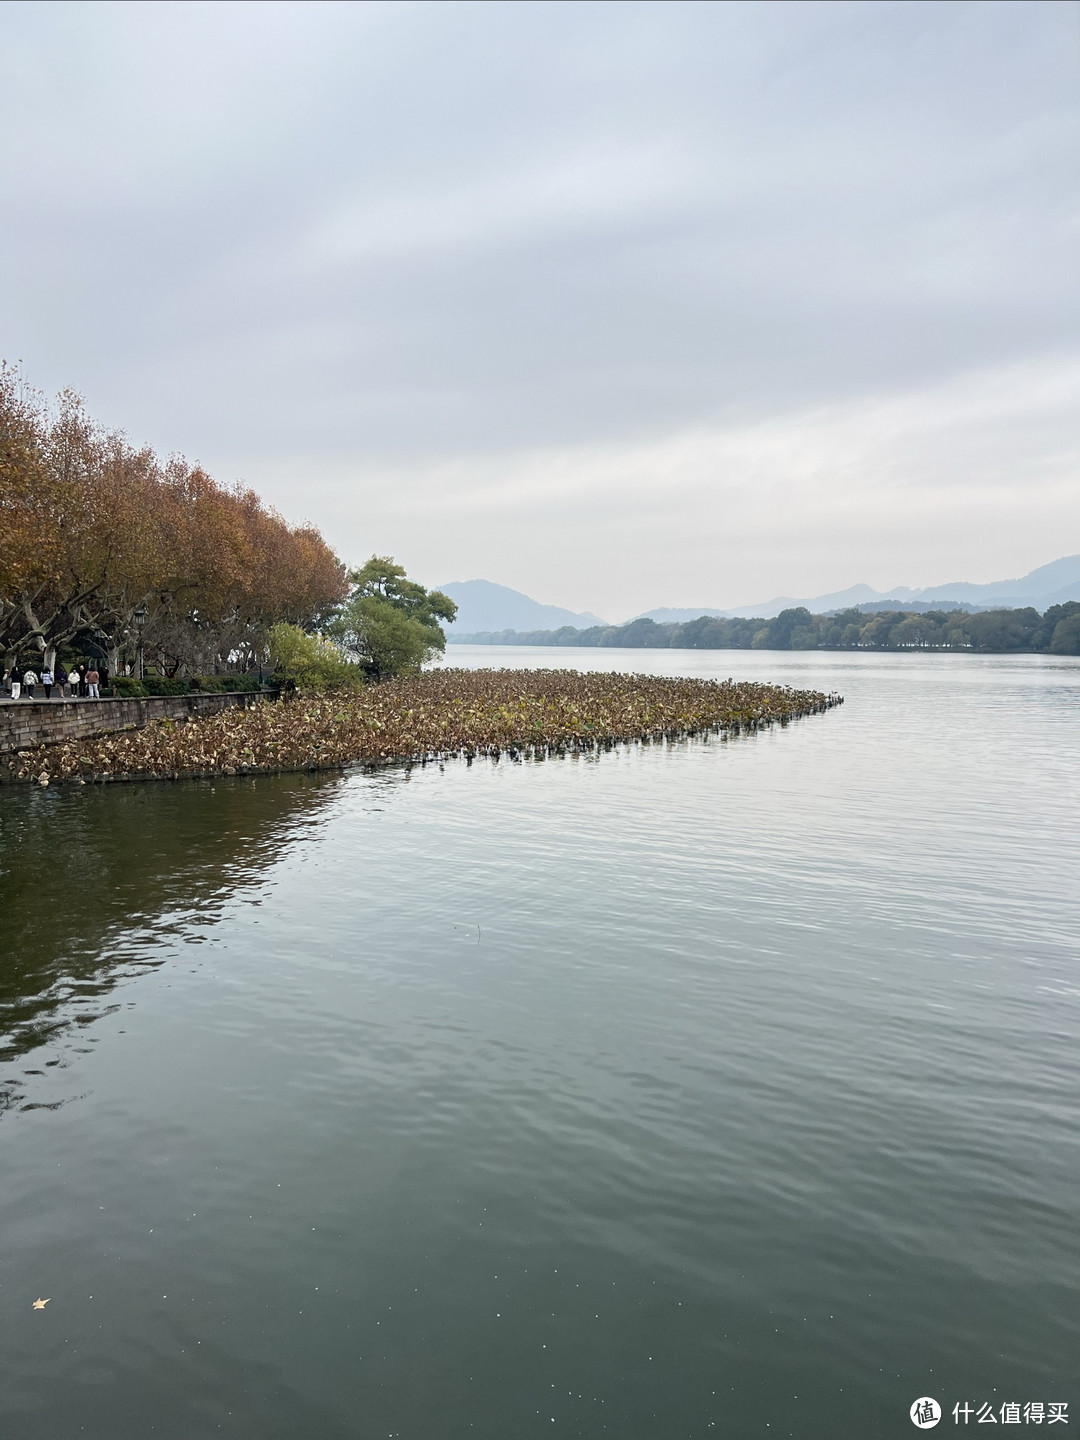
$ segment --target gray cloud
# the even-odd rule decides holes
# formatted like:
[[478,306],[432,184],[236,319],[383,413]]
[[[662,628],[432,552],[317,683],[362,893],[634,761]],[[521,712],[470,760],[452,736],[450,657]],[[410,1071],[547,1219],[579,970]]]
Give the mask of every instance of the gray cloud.
[[[387,547],[438,579],[479,573],[579,608],[616,612],[658,603],[731,603],[780,590],[825,590],[863,577],[881,584],[1018,573],[1080,543],[1080,500],[1072,500],[1080,427],[1062,384],[1077,356],[1077,19],[1072,7],[1050,4],[544,4],[7,4],[0,13],[0,189],[6,214],[0,246],[0,347],[45,388],[76,383],[98,413],[157,445],[203,456],[224,478],[241,471],[291,514],[311,514],[349,555]],[[1006,375],[1020,400],[1000,410]],[[977,441],[1007,429],[1004,448]],[[948,499],[961,485],[967,517]]]

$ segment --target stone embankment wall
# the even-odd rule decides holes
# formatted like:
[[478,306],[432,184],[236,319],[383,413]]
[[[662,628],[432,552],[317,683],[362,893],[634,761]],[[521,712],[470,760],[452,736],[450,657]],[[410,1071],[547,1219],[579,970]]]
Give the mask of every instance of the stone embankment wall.
[[0,704],[0,754],[130,729],[144,728],[151,721],[165,718],[175,721],[185,721],[219,712],[234,706],[246,707],[277,697],[277,692],[228,692],[133,698],[26,701],[22,700]]

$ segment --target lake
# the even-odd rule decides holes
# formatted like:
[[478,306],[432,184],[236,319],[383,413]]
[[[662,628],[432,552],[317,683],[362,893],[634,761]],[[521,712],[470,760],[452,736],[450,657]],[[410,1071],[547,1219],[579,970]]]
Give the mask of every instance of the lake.
[[0,790],[0,1237],[0,1432],[26,1440],[447,1437],[882,1437],[912,1435],[911,1402],[935,1396],[946,1432],[1009,1404],[1080,1404],[1080,1123],[1080,661],[1055,657],[451,648],[450,663],[588,667],[777,681],[844,693],[843,707],[755,735],[628,747],[593,757],[173,784]]

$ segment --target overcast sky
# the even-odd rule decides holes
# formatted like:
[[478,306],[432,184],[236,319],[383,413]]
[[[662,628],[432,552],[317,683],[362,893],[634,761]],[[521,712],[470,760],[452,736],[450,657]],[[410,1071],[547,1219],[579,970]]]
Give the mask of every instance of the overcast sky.
[[864,579],[877,587],[1005,578],[1080,548],[1080,190],[1080,11],[1075,3],[552,3],[184,3],[8,3],[0,7],[0,351],[49,391],[71,383],[100,418],[159,448],[201,458],[220,479],[248,481],[292,519],[312,518],[347,560],[391,552],[427,583],[483,577],[614,620],[655,605],[724,605],[832,590]]

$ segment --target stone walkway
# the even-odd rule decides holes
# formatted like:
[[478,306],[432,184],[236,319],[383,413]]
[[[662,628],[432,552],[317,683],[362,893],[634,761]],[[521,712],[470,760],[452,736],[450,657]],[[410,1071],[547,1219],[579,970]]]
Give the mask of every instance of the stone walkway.
[[24,694],[17,700],[12,700],[9,694],[0,692],[0,705],[22,705],[28,703],[71,704],[78,705],[98,702],[87,697],[62,697],[55,694],[47,701],[39,686],[32,699]]

